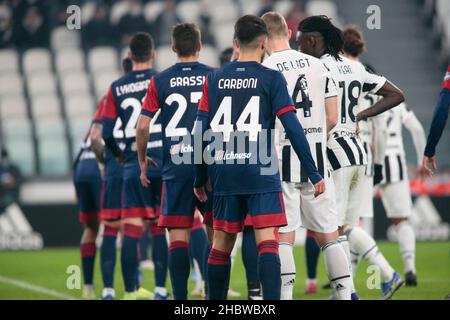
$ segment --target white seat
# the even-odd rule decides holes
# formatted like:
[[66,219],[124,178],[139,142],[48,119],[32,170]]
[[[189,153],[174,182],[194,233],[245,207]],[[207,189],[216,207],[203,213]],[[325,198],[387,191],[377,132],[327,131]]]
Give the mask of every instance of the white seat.
[[112,47],[105,46],[96,47],[91,49],[88,54],[88,58],[89,66],[91,72],[101,71],[107,69],[111,70],[112,68],[117,70],[118,66],[118,58],[117,51]]
[[36,130],[36,134],[39,139],[51,138],[56,137],[63,137],[65,131],[64,124],[60,116],[54,115],[47,115],[47,117],[41,119],[35,122]]
[[94,74],[94,85],[95,89],[96,97],[98,100],[107,93],[108,90],[112,82],[118,79],[120,75],[119,71],[111,70],[110,71],[106,71],[99,74]]
[[203,63],[212,67],[219,67],[219,60],[218,58],[219,54],[215,47],[208,45],[204,45],[200,53],[199,62]]
[[84,71],[80,71],[76,72],[67,73],[63,74],[60,81],[61,89],[64,96],[75,94],[80,94],[87,95],[90,91],[90,84],[88,76]]
[[23,95],[24,93],[24,89],[23,80],[21,75],[17,73],[1,73],[0,76],[0,97],[6,95],[12,94],[13,95]]
[[5,145],[8,151],[9,156],[13,163],[17,164],[22,174],[26,176],[30,176],[35,174],[35,163],[34,144],[30,134],[29,133],[26,137],[9,139],[5,139]]
[[49,137],[44,139],[40,139],[38,143],[39,149],[40,174],[44,175],[51,176],[56,176],[65,175],[69,173],[69,161],[67,141],[64,135],[59,136]]
[[85,25],[94,17],[96,9],[97,4],[95,2],[91,1],[86,1],[81,7],[81,21],[82,25]]
[[65,26],[60,26],[52,30],[50,41],[52,50],[57,50],[75,48],[80,48],[80,35],[78,30],[74,29],[75,30],[70,30]]
[[110,13],[110,19],[111,23],[116,24],[118,24],[120,20],[123,16],[129,12],[130,8],[128,1],[117,1],[112,7]]
[[73,152],[75,154],[77,153],[87,134],[89,129],[92,122],[92,119],[89,117],[79,117],[70,121],[70,137],[72,142]]
[[293,5],[293,1],[285,0],[281,0],[283,1],[276,1],[274,4],[274,11],[279,12],[281,15],[286,16],[287,16],[292,9],[294,4]]
[[18,70],[19,57],[15,49],[1,49],[0,52],[0,73],[16,73]]
[[151,1],[145,5],[144,9],[144,13],[145,17],[148,22],[154,22],[160,13],[164,10],[164,6],[165,6],[163,1]]
[[20,119],[27,118],[27,105],[24,96],[20,95],[8,95],[0,99],[0,115],[3,120]]
[[60,117],[60,103],[58,98],[54,95],[41,95],[37,96],[33,96],[31,100],[32,112],[33,116],[37,123],[41,120],[50,117]]
[[221,51],[229,47],[232,47],[233,43],[234,28],[234,24],[232,23],[225,23],[216,25],[211,29],[214,31],[214,34],[218,49]]
[[212,19],[213,24],[214,23],[220,23],[230,21],[235,21],[236,19],[239,15],[239,11],[237,6],[233,3],[229,1],[220,1],[222,2],[209,3],[208,9]]
[[51,72],[51,61],[50,52],[46,49],[38,48],[36,49],[30,49],[25,52],[23,56],[23,67],[26,74],[31,74],[37,72]]
[[242,15],[248,14],[252,14],[256,15],[258,12],[260,8],[260,4],[261,5],[259,0],[240,0],[240,5],[242,9]]
[[72,49],[68,50],[64,49],[65,50],[60,50],[56,52],[56,70],[60,75],[68,71],[80,70],[84,70],[84,56],[81,50],[77,49]]
[[200,5],[200,1],[188,0],[184,1],[183,1],[177,5],[176,10],[177,15],[179,16],[182,21],[190,23],[198,23],[199,21],[200,9],[201,9]]
[[310,1],[306,4],[305,11],[310,15],[325,15],[333,19],[337,19],[338,17],[337,9],[336,5],[332,2],[327,0],[316,0],[314,1]]
[[5,142],[12,141],[28,139],[31,139],[31,124],[28,118],[18,118],[16,119],[10,119],[7,121],[2,121],[2,132]]
[[78,118],[81,116],[92,117],[95,109],[95,104],[91,96],[92,95],[75,95],[69,96],[65,99],[65,108],[66,114],[71,123],[74,118]]
[[27,79],[28,92],[32,96],[43,94],[56,94],[57,90],[55,77],[52,73],[44,72],[34,73],[30,75]]
[[157,48],[157,52],[155,60],[155,64],[156,68],[158,71],[162,71],[166,69],[176,63],[177,58],[171,47],[172,46],[162,46]]

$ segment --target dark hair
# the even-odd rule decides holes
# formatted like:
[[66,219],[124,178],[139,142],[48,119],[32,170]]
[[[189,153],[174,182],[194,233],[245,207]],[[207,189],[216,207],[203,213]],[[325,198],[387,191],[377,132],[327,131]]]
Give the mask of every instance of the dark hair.
[[150,59],[152,51],[154,47],[154,43],[152,38],[149,33],[141,32],[137,32],[139,33],[134,34],[132,38],[130,43],[131,59],[136,62],[146,62]]
[[127,73],[131,71],[133,67],[132,62],[133,61],[129,58],[127,57],[122,60],[122,68],[125,74],[126,73]]
[[318,32],[323,36],[326,47],[325,52],[331,55],[338,60],[341,60],[339,54],[342,50],[344,42],[342,31],[331,23],[331,19],[324,15],[319,15],[317,16],[311,16],[301,21],[298,26],[298,31],[306,33],[311,32]]
[[172,33],[172,37],[173,45],[179,57],[187,57],[195,55],[200,45],[200,32],[198,28],[195,24],[189,23],[181,23],[174,26]]
[[268,31],[265,22],[261,18],[254,15],[245,15],[239,18],[234,27],[235,33],[235,37],[240,45],[245,47],[254,42],[258,38],[263,35],[268,36]]
[[356,25],[352,25],[347,27],[343,30],[344,44],[343,48],[344,52],[354,57],[357,57],[362,54],[365,50],[365,43],[362,32],[360,30]]
[[220,62],[220,66],[222,66],[227,63],[230,62],[231,58],[233,54],[233,48],[231,47],[224,49],[220,54],[219,58]]
[[375,68],[371,65],[367,63],[363,63],[364,66],[367,72],[374,74],[377,74]]

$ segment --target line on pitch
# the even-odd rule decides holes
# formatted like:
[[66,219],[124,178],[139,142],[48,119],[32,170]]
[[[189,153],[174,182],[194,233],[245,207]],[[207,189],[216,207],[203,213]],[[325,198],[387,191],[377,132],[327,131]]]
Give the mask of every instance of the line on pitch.
[[60,292],[52,289],[50,289],[36,285],[23,281],[3,276],[0,275],[0,282],[1,282],[22,288],[26,290],[42,293],[51,296],[61,299],[70,300],[78,300],[77,298]]

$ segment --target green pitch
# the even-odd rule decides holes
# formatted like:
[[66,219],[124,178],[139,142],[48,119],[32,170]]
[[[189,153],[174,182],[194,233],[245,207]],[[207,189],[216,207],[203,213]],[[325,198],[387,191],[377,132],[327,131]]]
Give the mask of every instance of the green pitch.
[[[36,252],[0,252],[0,299],[36,299],[81,298],[81,289],[67,289],[68,278],[70,283],[70,275],[66,270],[72,265],[79,265],[80,261],[78,248],[67,248],[65,249],[48,249]],[[423,242],[417,244],[417,261],[419,286],[415,288],[404,287],[397,292],[393,299],[444,299],[450,292],[450,242]],[[319,289],[318,295],[308,296],[303,294],[305,287],[305,276],[304,247],[299,247],[294,250],[297,263],[297,283],[295,289],[295,299],[327,299],[331,291]],[[378,289],[368,289],[367,281],[371,274],[367,272],[367,264],[363,261],[359,266],[356,277],[356,286],[361,299],[377,299],[380,293]],[[231,288],[241,293],[241,298],[246,300],[246,284],[244,270],[239,253],[232,274]],[[396,270],[403,274],[402,263],[397,243],[380,242],[379,247]],[[123,294],[123,288],[120,270],[120,263],[118,259],[115,278],[116,296],[120,298]],[[148,289],[153,289],[153,273],[145,270],[144,275],[143,286]],[[95,282],[98,297],[101,292],[101,277],[98,263],[99,254],[96,261]],[[322,258],[319,262],[319,285],[327,282]],[[191,289],[194,283],[190,283]]]

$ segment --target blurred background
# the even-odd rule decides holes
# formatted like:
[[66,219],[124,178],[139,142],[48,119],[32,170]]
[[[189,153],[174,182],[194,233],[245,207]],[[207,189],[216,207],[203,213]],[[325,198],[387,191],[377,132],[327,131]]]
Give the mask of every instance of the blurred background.
[[[414,110],[428,133],[429,127],[445,70],[450,60],[450,0],[338,0],[102,0],[2,0],[0,4],[0,146],[2,150],[0,168],[0,248],[40,248],[43,244],[60,246],[77,244],[80,230],[77,221],[77,212],[75,194],[71,180],[73,160],[77,154],[99,100],[106,92],[111,82],[121,74],[120,61],[127,55],[127,43],[135,31],[148,31],[154,36],[157,52],[155,68],[160,71],[174,63],[174,55],[170,48],[170,29],[176,22],[195,22],[200,26],[204,45],[200,61],[218,67],[220,51],[232,45],[233,25],[238,17],[248,13],[260,15],[268,11],[276,10],[286,17],[289,27],[294,30],[302,19],[310,15],[324,14],[332,18],[337,25],[358,24],[364,33],[368,50],[362,60],[374,66],[378,72],[396,83],[405,93],[408,107]],[[417,226],[432,225],[422,232],[422,238],[449,238],[448,225],[441,221],[450,221],[450,145],[448,141],[450,130],[448,125],[437,151],[440,171],[434,178],[424,183],[413,180],[416,157],[409,134],[405,134],[407,158],[411,166],[411,184],[413,192],[419,199],[415,204]],[[365,26],[369,15],[366,10],[373,3],[381,8],[381,29],[370,30]],[[386,232],[388,223],[384,217],[381,203],[376,199],[377,216],[374,234],[381,239],[389,236]],[[77,5],[81,10],[81,24],[79,29],[69,30],[65,24],[69,16],[66,9],[71,5]],[[7,231],[18,231],[29,236],[17,239],[5,236]]]

